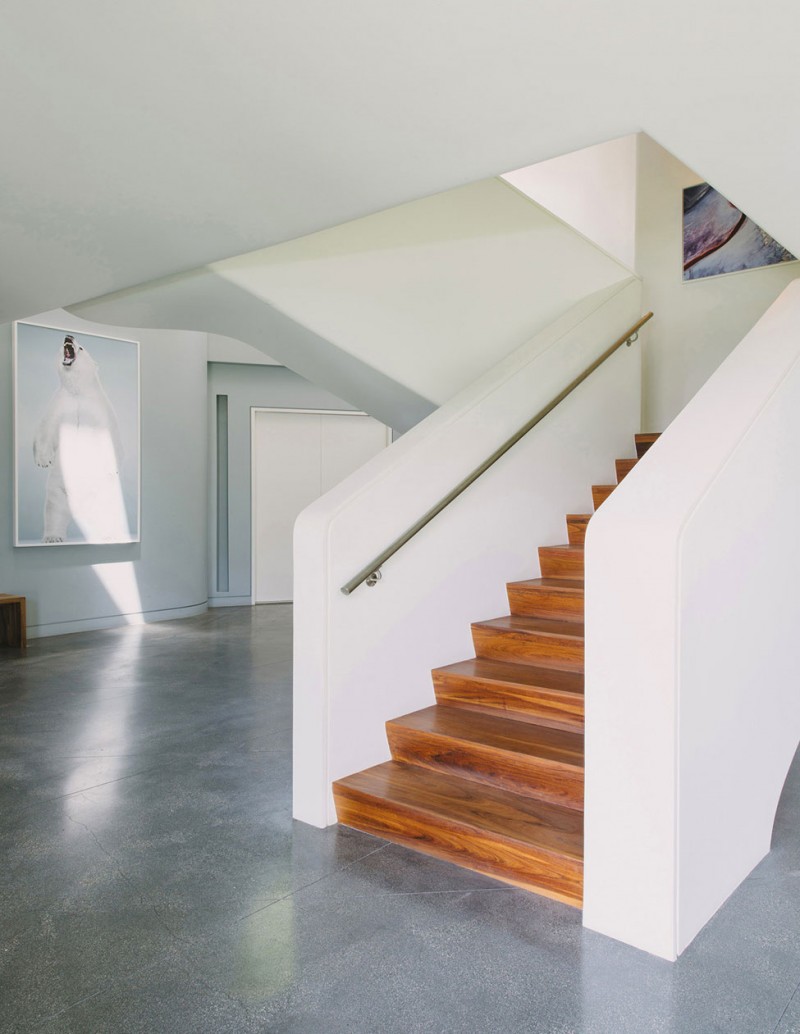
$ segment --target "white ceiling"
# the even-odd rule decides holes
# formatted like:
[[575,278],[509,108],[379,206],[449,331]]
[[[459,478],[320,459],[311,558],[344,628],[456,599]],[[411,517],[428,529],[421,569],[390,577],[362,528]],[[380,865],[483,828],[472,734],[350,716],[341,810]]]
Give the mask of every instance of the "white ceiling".
[[30,315],[279,242],[374,211],[638,130],[648,133],[714,184],[787,246],[800,253],[800,140],[795,129],[800,102],[800,8],[791,0],[754,4],[738,0],[673,0],[668,5],[629,0],[403,0],[402,4],[373,0],[227,0],[138,0],[134,5],[82,0],[60,5],[42,0],[5,0],[0,38],[0,125],[5,143],[0,171],[0,319]]

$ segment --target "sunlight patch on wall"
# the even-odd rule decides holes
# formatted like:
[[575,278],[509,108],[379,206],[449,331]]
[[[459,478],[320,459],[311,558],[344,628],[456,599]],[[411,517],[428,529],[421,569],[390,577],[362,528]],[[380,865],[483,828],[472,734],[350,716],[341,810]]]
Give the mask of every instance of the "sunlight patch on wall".
[[98,563],[91,566],[93,571],[125,620],[127,624],[143,624],[144,620],[141,596],[133,562],[128,561],[116,563]]

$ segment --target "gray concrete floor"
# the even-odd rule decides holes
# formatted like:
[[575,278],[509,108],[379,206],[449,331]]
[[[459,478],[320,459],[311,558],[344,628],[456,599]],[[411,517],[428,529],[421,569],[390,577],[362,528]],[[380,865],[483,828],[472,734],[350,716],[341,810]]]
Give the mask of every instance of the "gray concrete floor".
[[576,911],[344,828],[318,831],[291,820],[291,609],[283,606],[213,611],[201,618],[35,641],[24,658],[8,652],[0,657],[2,852],[0,860],[0,1030],[92,1034],[242,1032],[321,1034],[536,1032],[544,1034],[714,1034],[789,1034],[800,1029],[800,767],[792,770],[779,811],[773,851],[674,966],[583,930]]

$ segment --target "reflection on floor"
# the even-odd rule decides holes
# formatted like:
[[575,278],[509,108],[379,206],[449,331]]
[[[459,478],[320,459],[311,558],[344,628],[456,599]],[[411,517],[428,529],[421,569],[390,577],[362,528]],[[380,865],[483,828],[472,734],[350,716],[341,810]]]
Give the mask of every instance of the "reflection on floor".
[[2,929],[0,1031],[81,1034],[267,1032],[309,1034],[392,1034],[521,1031],[548,1034],[711,1034],[787,1034],[800,1028],[800,767],[792,771],[779,812],[773,851],[674,966],[582,930],[577,911],[348,830],[313,830],[290,820],[291,608],[282,606],[218,610],[194,619],[35,641],[25,657],[0,655],[2,855],[0,902]]

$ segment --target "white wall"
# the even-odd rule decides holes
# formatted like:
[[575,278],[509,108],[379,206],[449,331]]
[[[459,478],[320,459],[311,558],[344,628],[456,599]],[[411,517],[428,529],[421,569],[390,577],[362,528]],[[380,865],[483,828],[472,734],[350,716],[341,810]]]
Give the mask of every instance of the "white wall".
[[634,269],[636,234],[636,135],[632,134],[504,174],[502,178],[524,194],[580,232],[630,269]]
[[295,528],[294,815],[320,827],[335,821],[330,781],[388,758],[384,726],[386,719],[433,703],[430,668],[473,655],[469,622],[507,613],[506,581],[538,575],[537,545],[565,541],[564,514],[590,508],[590,485],[613,479],[613,458],[633,454],[633,434],[640,428],[640,347],[622,348],[550,416],[384,566],[382,580],[375,589],[363,585],[345,598],[339,588],[546,404],[641,315],[639,282],[633,279],[585,300],[304,512]]
[[[209,527],[209,606],[250,605],[252,597],[251,576],[252,506],[251,483],[251,407],[300,409],[345,410],[354,408],[346,402],[280,366],[253,366],[211,362],[208,367],[208,411],[210,471],[208,504],[211,517]],[[228,591],[219,591],[216,580],[217,568],[216,395],[226,395],[228,400],[228,524],[229,530]]]
[[[207,507],[206,502],[206,334],[147,331],[125,328],[122,336],[140,341],[142,422],[141,543],[105,546],[13,547],[12,505],[13,397],[11,362],[12,326],[0,326],[0,413],[0,482],[7,486],[6,505],[0,509],[0,591],[23,594],[28,598],[29,636],[34,637],[198,613],[206,608]],[[34,318],[69,330],[120,336],[120,329],[89,323],[58,310]]]
[[[663,430],[746,334],[791,280],[800,275],[800,265],[789,263],[712,278],[682,282],[682,190],[704,179],[643,133],[638,135],[636,270],[643,280],[645,305],[656,313],[644,353],[643,426],[654,431]],[[769,191],[768,178],[763,177],[763,190]],[[736,204],[740,203],[736,197],[729,198]]]
[[276,361],[257,348],[244,342],[220,334],[208,333],[208,343],[207,356],[209,362],[224,363],[237,363],[249,365],[281,365]]
[[643,427],[655,430],[664,429],[799,271],[795,264],[782,264],[737,274],[684,283],[682,279],[682,189],[703,179],[645,134],[633,134],[505,174],[503,178],[625,263],[642,277],[645,307],[656,312],[644,354]]
[[709,380],[591,521],[586,544],[586,832],[584,922],[591,928],[667,958],[676,958],[768,849],[778,798],[800,738],[800,697],[797,692],[800,554],[796,523],[800,500],[796,442],[800,439],[800,281],[794,281]]

